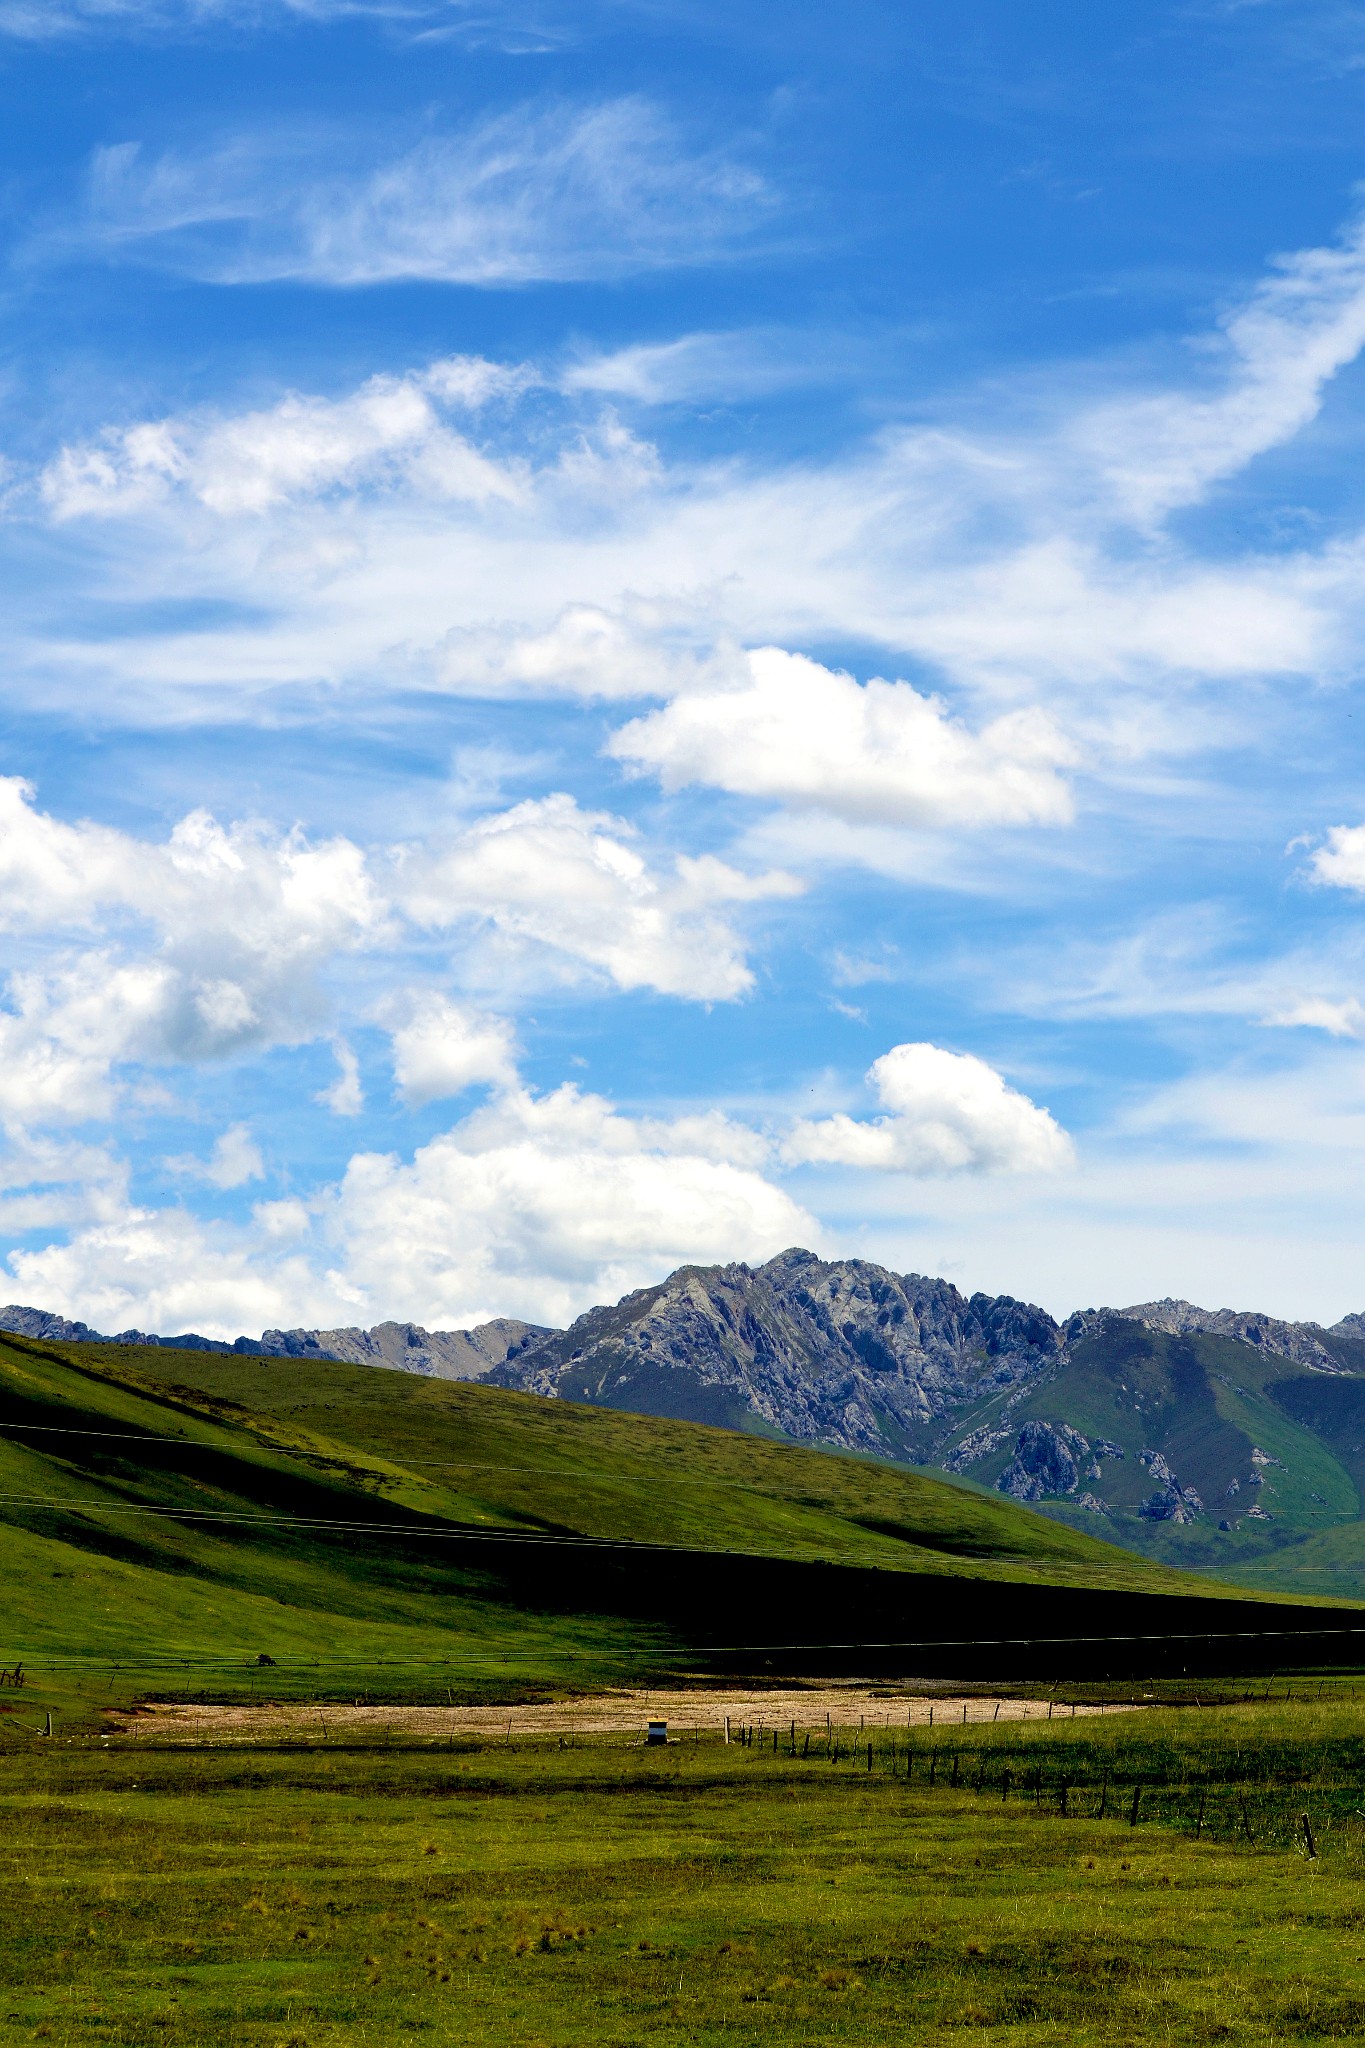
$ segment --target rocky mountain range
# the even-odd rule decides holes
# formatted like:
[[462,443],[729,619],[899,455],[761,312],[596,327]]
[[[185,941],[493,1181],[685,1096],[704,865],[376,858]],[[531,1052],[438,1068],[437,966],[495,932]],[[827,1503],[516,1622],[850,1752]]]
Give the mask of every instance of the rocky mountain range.
[[[1168,1299],[1074,1314],[1063,1323],[1013,1296],[964,1295],[949,1281],[791,1249],[759,1266],[686,1267],[557,1331],[509,1318],[450,1332],[391,1322],[370,1329],[274,1330],[232,1341],[126,1331],[113,1338],[30,1307],[0,1309],[0,1327],[36,1338],[234,1351],[249,1356],[341,1360],[782,1436],[937,1467],[1062,1515],[1182,1562],[1230,1567],[1206,1549],[1232,1538],[1253,1561],[1295,1536],[1349,1523],[1365,1531],[1365,1316],[1348,1316],[1330,1328]],[[1365,1532],[1358,1578],[1365,1585]]]
[[415,1324],[386,1322],[367,1330],[360,1328],[266,1330],[258,1340],[243,1336],[231,1341],[209,1339],[192,1332],[166,1337],[132,1329],[106,1336],[85,1324],[25,1306],[10,1305],[0,1310],[0,1330],[46,1341],[107,1343],[125,1346],[208,1351],[213,1353],[325,1359],[404,1370],[435,1378],[480,1379],[537,1340],[558,1333],[516,1319],[500,1318],[471,1330],[429,1331]]

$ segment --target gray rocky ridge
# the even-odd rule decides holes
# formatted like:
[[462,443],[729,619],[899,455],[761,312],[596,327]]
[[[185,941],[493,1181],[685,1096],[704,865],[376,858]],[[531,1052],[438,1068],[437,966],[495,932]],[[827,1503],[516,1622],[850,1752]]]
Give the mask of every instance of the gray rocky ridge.
[[241,1337],[231,1341],[208,1339],[193,1332],[167,1338],[132,1330],[106,1337],[86,1324],[13,1303],[0,1310],[0,1329],[41,1341],[94,1342],[251,1355],[324,1359],[398,1369],[430,1377],[453,1379],[481,1379],[530,1344],[551,1333],[545,1327],[503,1317],[472,1329],[431,1332],[411,1323],[385,1322],[368,1331],[354,1326],[330,1330],[266,1330],[260,1339]]
[[[266,1356],[340,1360],[658,1414],[774,1430],[797,1439],[931,1463],[965,1474],[1014,1443],[998,1487],[1020,1501],[1061,1500],[1103,1514],[1103,1460],[1124,1457],[1118,1442],[1083,1435],[1064,1419],[1012,1421],[1020,1404],[1051,1382],[1084,1340],[1137,1323],[1175,1336],[1205,1332],[1290,1359],[1316,1374],[1365,1373],[1365,1316],[1349,1316],[1333,1327],[1285,1322],[1253,1312],[1209,1310],[1175,1299],[1076,1313],[1062,1326],[1042,1309],[1007,1295],[963,1294],[949,1281],[791,1249],[760,1265],[688,1266],[612,1305],[592,1308],[563,1332],[504,1317],[467,1330],[433,1330],[403,1322],[319,1330],[267,1330],[258,1338],[210,1339],[191,1333],[165,1338],[130,1330],[105,1339],[85,1324],[15,1304],[0,1311],[0,1328],[36,1338],[159,1345]],[[1153,1452],[1144,1456],[1155,1488],[1140,1511],[1150,1521],[1184,1522],[1203,1510],[1199,1497]],[[1266,1455],[1258,1451],[1243,1485],[1259,1486]]]
[[1032,1381],[1059,1354],[1059,1327],[1045,1311],[1007,1296],[963,1295],[949,1281],[890,1271],[862,1260],[827,1261],[795,1248],[759,1266],[684,1267],[658,1286],[635,1292],[614,1306],[592,1309],[564,1332],[544,1339],[489,1376],[503,1386],[639,1410],[677,1414],[689,1388],[697,1417],[713,1421],[728,1403],[795,1437],[887,1455],[934,1436],[966,1401]]

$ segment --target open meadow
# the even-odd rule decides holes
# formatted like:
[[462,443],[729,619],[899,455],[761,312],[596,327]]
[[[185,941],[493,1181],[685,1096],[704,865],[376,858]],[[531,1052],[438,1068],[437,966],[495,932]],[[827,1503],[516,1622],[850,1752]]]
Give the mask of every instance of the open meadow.
[[1065,1699],[1009,1721],[938,1702],[946,1726],[899,1726],[901,1701],[885,1700],[886,1722],[860,1730],[851,1697],[845,1726],[734,1719],[746,1743],[702,1731],[661,1751],[606,1732],[522,1735],[373,1723],[281,1733],[268,1719],[250,1746],[156,1716],[135,1735],[35,1738],[14,1729],[0,1764],[5,1925],[0,2041],[331,2048],[412,2038],[457,2048],[583,2044],[960,2041],[1014,2043],[1317,2042],[1360,2038],[1365,2019],[1365,1701],[1346,1685],[1322,1697],[1298,1680],[1298,1695],[1071,1717]]
[[[1133,1557],[1007,1501],[900,1469],[701,1427],[355,1367],[0,1342],[0,1557],[7,1604],[0,1656],[0,2045],[41,2040],[72,2048],[387,2048],[412,2036],[440,2048],[616,2048],[655,2043],[1024,2043],[1319,2042],[1365,2032],[1365,1689],[1305,1676],[1328,1644],[1349,1655],[1361,1609],[1258,1600]],[[1277,1681],[1208,1677],[1233,1646],[1251,1670],[1297,1666]],[[642,1745],[649,1715],[671,1721],[667,1748]]]

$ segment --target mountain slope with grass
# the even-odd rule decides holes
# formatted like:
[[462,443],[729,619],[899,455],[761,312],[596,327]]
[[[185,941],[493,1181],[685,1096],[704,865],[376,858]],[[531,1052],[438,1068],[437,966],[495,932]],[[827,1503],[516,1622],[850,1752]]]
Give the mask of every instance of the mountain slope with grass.
[[1300,1362],[1265,1342],[1196,1325],[1179,1330],[1134,1319],[1131,1313],[1087,1316],[1052,1366],[1013,1398],[989,1399],[965,1409],[941,1455],[947,1466],[1081,1528],[1102,1528],[1111,1539],[1156,1559],[1248,1584],[1357,1598],[1365,1583],[1365,1350],[1358,1338],[1320,1332],[1320,1359]]
[[[150,1371],[186,1375],[195,1356],[203,1372],[264,1374],[271,1387],[290,1362],[322,1366],[323,1406],[350,1404],[387,1429],[412,1397],[394,1388],[363,1400],[352,1368],[394,1367],[383,1379],[469,1381],[583,1407],[717,1426],[755,1438],[833,1447],[958,1476],[1151,1559],[1250,1585],[1350,1598],[1365,1594],[1365,1339],[1358,1316],[1328,1329],[1167,1299],[1120,1310],[1083,1311],[1060,1325],[1038,1307],[1007,1296],[965,1295],[945,1281],[792,1249],[759,1266],[687,1267],[553,1332],[510,1321],[445,1333],[394,1322],[369,1330],[267,1332],[259,1339],[136,1342],[136,1331],[108,1341],[104,1355],[151,1358]],[[608,1488],[632,1540],[642,1527],[664,1542],[741,1542],[722,1499],[703,1499],[694,1482],[662,1501],[643,1486],[635,1504],[615,1479]],[[783,1511],[782,1531],[799,1553],[866,1561],[899,1512],[883,1503],[859,1516],[857,1543],[811,1509]],[[91,1342],[89,1330],[32,1308],[0,1309],[0,1325],[46,1340]],[[562,1478],[538,1473],[531,1512],[545,1514],[552,1498],[578,1530],[592,1489],[564,1501]],[[873,1561],[894,1562],[896,1543],[884,1535]]]
[[[601,1685],[678,1669],[743,1668],[770,1662],[864,1667],[880,1645],[1011,1639],[1024,1657],[1028,1638],[1322,1625],[1322,1614],[1213,1597],[1202,1583],[988,1493],[863,1459],[488,1388],[321,1362],[25,1342],[0,1342],[0,1571],[6,1591],[0,1659],[125,1673],[125,1682],[244,1687],[259,1682],[346,1693],[506,1694],[508,1687]],[[896,1668],[914,1668],[916,1655],[899,1647]]]

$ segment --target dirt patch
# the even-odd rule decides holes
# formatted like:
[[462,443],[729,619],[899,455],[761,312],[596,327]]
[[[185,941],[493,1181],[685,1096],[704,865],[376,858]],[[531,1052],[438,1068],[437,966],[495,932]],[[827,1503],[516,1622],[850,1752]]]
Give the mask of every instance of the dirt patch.
[[640,1690],[515,1706],[453,1707],[282,1703],[250,1706],[162,1703],[131,1714],[108,1712],[106,1722],[127,1736],[223,1743],[367,1736],[389,1731],[413,1739],[443,1740],[460,1735],[510,1739],[520,1736],[642,1735],[649,1719],[666,1720],[671,1736],[723,1738],[728,1718],[732,1735],[742,1728],[815,1730],[835,1729],[891,1732],[909,1727],[951,1727],[987,1722],[1080,1717],[1136,1711],[1128,1705],[1066,1705],[994,1695],[932,1700],[922,1697],[892,1699],[871,1690],[844,1687],[786,1691]]

